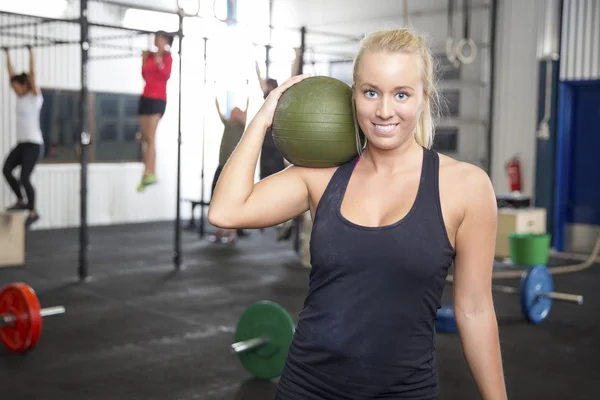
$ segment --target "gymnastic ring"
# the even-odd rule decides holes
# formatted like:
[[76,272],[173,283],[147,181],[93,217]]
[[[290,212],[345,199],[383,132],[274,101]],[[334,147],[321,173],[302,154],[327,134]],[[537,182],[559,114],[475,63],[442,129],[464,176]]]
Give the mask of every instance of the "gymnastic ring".
[[[201,0],[177,0],[177,8],[183,12],[183,16],[196,16],[199,14],[201,6]],[[194,6],[190,5],[194,3]],[[186,8],[185,5],[189,5]]]
[[[475,59],[477,55],[477,47],[474,40],[470,38],[466,39],[464,38],[459,40],[456,46],[455,52],[459,60],[464,64],[468,64],[472,63]],[[465,46],[469,47],[469,52],[468,56],[465,56],[464,51]]]
[[459,65],[455,51],[454,46],[455,41],[452,37],[448,37],[446,41],[446,56],[448,60],[454,67],[458,67]]
[[[233,22],[235,23],[236,21],[228,17],[228,16],[224,18],[220,18],[216,15],[218,14],[216,10],[217,6],[217,1],[224,1],[222,0],[213,0],[213,6],[212,4],[213,10],[213,17],[219,21],[222,22],[226,23]],[[229,3],[229,0],[226,0],[227,3]]]

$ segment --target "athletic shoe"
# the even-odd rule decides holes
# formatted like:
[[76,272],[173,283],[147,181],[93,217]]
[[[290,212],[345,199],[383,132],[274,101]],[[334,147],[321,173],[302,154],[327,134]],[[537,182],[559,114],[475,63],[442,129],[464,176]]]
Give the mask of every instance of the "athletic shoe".
[[27,204],[19,202],[17,202],[12,206],[7,208],[6,210],[8,211],[27,210]]
[[138,192],[142,192],[147,188],[145,187],[158,183],[157,178],[155,174],[148,174],[150,175],[143,176],[141,181],[137,189]]
[[28,227],[32,225],[34,223],[40,219],[39,215],[33,215],[29,214],[26,220],[26,227]]

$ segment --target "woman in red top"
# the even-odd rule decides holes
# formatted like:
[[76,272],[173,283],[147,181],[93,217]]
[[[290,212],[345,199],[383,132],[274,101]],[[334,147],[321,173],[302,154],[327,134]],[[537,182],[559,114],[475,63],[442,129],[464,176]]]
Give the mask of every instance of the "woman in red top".
[[146,83],[139,104],[138,116],[142,138],[145,144],[144,159],[145,169],[141,182],[138,187],[138,191],[143,191],[149,185],[157,183],[155,171],[156,150],[155,143],[155,136],[158,123],[164,114],[166,108],[167,90],[167,83],[171,75],[172,57],[169,51],[174,39],[173,35],[162,30],[155,33],[155,45],[158,50],[155,52],[143,51],[142,76]]

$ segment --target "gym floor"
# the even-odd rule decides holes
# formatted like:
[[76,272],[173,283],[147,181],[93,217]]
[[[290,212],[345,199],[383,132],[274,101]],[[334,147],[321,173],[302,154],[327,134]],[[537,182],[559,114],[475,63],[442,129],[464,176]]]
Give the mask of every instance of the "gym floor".
[[[4,398],[33,399],[129,399],[178,399],[273,399],[276,383],[257,381],[249,376],[229,350],[238,316],[253,302],[266,299],[278,302],[297,320],[306,292],[309,271],[301,267],[290,242],[276,242],[274,230],[254,231],[233,247],[200,241],[195,233],[184,232],[183,239],[185,270],[174,274],[172,265],[173,223],[148,224],[90,228],[90,283],[76,283],[78,230],[34,231],[28,237],[27,267],[0,269],[0,285],[23,280],[36,290],[43,307],[64,305],[68,313],[44,319],[43,333],[37,348],[25,355],[16,355],[0,346],[0,384]],[[597,264],[583,272],[554,276],[556,291],[583,293],[585,300],[583,307],[555,302],[548,320],[535,326],[523,321],[517,296],[495,293],[495,303],[499,321],[505,374],[510,399],[597,399],[599,395],[595,385],[600,381],[600,310],[597,284],[600,280],[600,269]],[[437,334],[437,353],[442,399],[479,399],[478,394],[464,358],[457,334]],[[552,264],[570,264],[573,260],[553,260]],[[519,285],[517,280],[501,280],[501,284]],[[451,290],[444,294],[444,304],[451,301]]]

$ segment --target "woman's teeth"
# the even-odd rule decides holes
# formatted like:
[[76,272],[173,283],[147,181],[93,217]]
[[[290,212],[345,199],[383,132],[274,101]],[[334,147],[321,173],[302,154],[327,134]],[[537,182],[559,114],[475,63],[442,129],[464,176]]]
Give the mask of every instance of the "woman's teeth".
[[388,133],[392,131],[396,126],[398,124],[386,125],[381,125],[375,124],[376,130],[381,132]]

